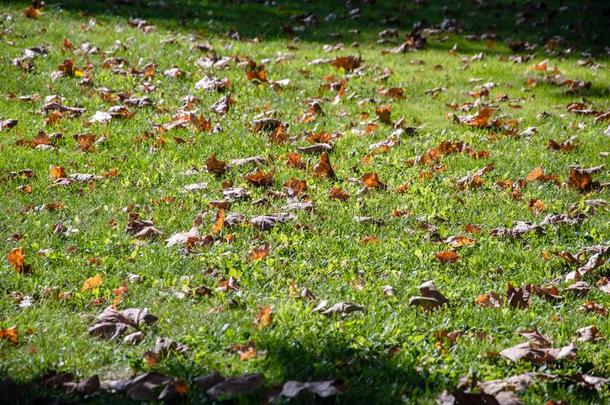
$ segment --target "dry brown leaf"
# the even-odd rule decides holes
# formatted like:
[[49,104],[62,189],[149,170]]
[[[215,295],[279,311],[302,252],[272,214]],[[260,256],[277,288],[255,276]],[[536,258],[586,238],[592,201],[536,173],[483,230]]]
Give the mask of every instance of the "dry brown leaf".
[[269,243],[265,243],[257,248],[253,248],[249,253],[250,258],[253,260],[260,260],[268,256],[270,251],[270,245]]
[[259,329],[263,329],[270,325],[272,320],[272,307],[270,306],[260,306],[259,304],[258,309],[258,313],[255,322],[258,325]]
[[447,250],[447,251],[436,252],[435,256],[440,262],[445,263],[453,263],[459,261],[461,257],[455,251],[451,250]]
[[391,115],[392,110],[392,106],[388,104],[384,105],[377,106],[375,111],[378,118],[380,122],[387,124],[392,124]]
[[265,187],[269,186],[273,184],[274,170],[272,170],[267,173],[263,172],[257,168],[255,170],[245,175],[245,179],[251,184],[258,187]]
[[255,61],[251,60],[247,64],[245,72],[247,80],[251,81],[262,82],[267,82],[268,80],[266,76],[266,71],[264,65],[260,64],[259,66]]
[[371,188],[385,188],[385,184],[381,182],[376,172],[373,172],[369,173],[365,173],[362,177],[362,182],[366,187]]
[[221,160],[217,159],[215,154],[212,154],[206,161],[206,167],[207,171],[214,174],[218,176],[223,175],[227,170],[227,166],[226,162]]
[[335,58],[332,62],[332,66],[338,69],[342,69],[346,71],[346,72],[350,72],[360,67],[362,60],[360,56],[356,57],[352,56],[345,56],[343,57],[339,57]]
[[336,177],[333,169],[330,162],[329,156],[327,152],[323,152],[320,156],[320,160],[313,168],[314,175],[321,177],[326,177],[332,179]]
[[427,281],[420,285],[419,288],[421,296],[417,296],[411,297],[409,301],[409,305],[413,305],[421,307],[425,309],[432,309],[437,308],[444,305],[448,303],[448,299],[442,294],[438,290],[434,282],[435,281]]

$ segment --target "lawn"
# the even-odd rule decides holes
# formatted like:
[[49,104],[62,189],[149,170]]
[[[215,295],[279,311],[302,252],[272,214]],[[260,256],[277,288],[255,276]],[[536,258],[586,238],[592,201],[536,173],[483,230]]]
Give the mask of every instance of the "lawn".
[[3,257],[0,267],[0,402],[127,403],[152,400],[199,403],[229,400],[246,403],[274,402],[496,404],[610,403],[610,265],[610,91],[608,7],[601,2],[510,2],[278,1],[66,1],[28,8],[30,2],[6,1],[0,5],[0,247]]

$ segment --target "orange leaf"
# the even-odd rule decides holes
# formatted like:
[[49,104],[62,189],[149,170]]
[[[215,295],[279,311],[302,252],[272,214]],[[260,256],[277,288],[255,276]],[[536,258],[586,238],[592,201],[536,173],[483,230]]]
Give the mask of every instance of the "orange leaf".
[[435,255],[437,259],[443,263],[451,263],[456,262],[460,260],[460,255],[455,252],[456,251],[449,250],[448,251],[444,251],[436,253]]
[[85,280],[83,284],[82,291],[88,291],[99,287],[102,283],[102,278],[100,274],[96,274],[96,275]]
[[267,242],[261,246],[253,249],[249,252],[249,255],[252,260],[259,260],[264,258],[267,257],[270,251],[270,246]]
[[373,173],[365,173],[362,178],[362,181],[364,185],[370,188],[383,188],[384,184],[380,181],[377,173],[375,172],[371,172]]
[[262,329],[266,327],[271,323],[272,319],[272,308],[269,306],[260,306],[259,304],[258,310],[258,314],[256,319],[256,323],[258,324],[260,329]]
[[60,166],[50,166],[49,170],[50,176],[51,179],[54,180],[66,177],[66,173],[64,169]]
[[19,247],[11,250],[7,255],[8,262],[12,265],[17,273],[21,273],[29,267],[25,263],[25,255],[23,247]]
[[224,209],[221,209],[217,211],[215,222],[212,228],[212,233],[214,234],[218,234],[223,228],[224,224],[225,214]]
[[0,339],[3,339],[13,343],[16,344],[19,342],[17,327],[18,326],[13,326],[8,328],[2,329],[0,329]]
[[246,180],[255,186],[262,187],[271,185],[273,182],[274,171],[273,170],[267,173],[262,172],[258,169],[257,169],[245,175]]
[[305,168],[305,165],[301,156],[297,153],[289,152],[287,155],[287,163],[286,161],[287,166],[294,168],[301,169]]
[[542,167],[536,167],[527,175],[526,180],[526,181],[531,182],[539,179],[543,177],[544,175],[544,171]]

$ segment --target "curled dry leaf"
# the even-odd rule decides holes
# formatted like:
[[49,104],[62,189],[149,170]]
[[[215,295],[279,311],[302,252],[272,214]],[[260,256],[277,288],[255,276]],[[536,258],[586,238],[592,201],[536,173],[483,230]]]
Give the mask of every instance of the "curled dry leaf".
[[469,376],[461,379],[461,383],[459,388],[451,392],[445,391],[437,398],[437,404],[442,405],[467,405],[474,404],[517,405],[523,403],[520,398],[516,396],[515,392],[525,391],[534,381],[535,373],[525,373],[518,375],[512,376],[502,379],[483,381],[477,381]]
[[287,157],[286,166],[298,169],[303,169],[306,167],[305,163],[302,158],[298,153],[294,153],[291,152],[287,153]]
[[222,190],[223,196],[227,201],[232,202],[239,200],[249,199],[250,195],[250,192],[244,188],[238,187],[229,187]]
[[261,329],[265,328],[271,324],[273,312],[271,306],[260,306],[259,304],[258,309],[258,313],[255,322],[259,327]]
[[602,339],[601,333],[598,328],[594,325],[589,325],[591,326],[584,327],[577,330],[577,340],[581,342],[593,342]]
[[219,209],[216,214],[215,221],[212,227],[212,233],[216,235],[220,233],[224,226],[225,222],[225,213],[224,209]]
[[374,188],[381,189],[386,187],[384,183],[381,182],[376,172],[373,172],[369,173],[365,173],[362,178],[362,182],[366,187],[370,188]]
[[527,285],[519,288],[515,288],[510,282],[507,287],[507,301],[508,305],[514,308],[523,309],[528,308],[530,301],[531,289],[531,285]]
[[346,191],[340,187],[334,187],[329,190],[329,198],[333,199],[337,199],[341,201],[345,201],[350,198],[350,194]]
[[221,160],[217,159],[215,154],[212,154],[206,161],[206,167],[207,171],[214,174],[218,176],[223,175],[227,170],[227,166],[226,162]]
[[308,392],[320,398],[327,398],[342,394],[343,392],[342,382],[337,380],[329,380],[325,381],[314,381],[310,382],[288,381],[284,383],[280,396],[287,398],[297,398],[303,391]]
[[275,171],[273,170],[266,173],[263,172],[257,168],[253,171],[245,175],[245,179],[251,184],[258,187],[265,187],[269,186],[273,184],[273,178]]
[[251,126],[252,131],[256,133],[263,131],[267,132],[271,132],[283,126],[283,122],[278,119],[271,117],[262,117],[252,121]]
[[482,176],[487,173],[495,169],[494,163],[489,163],[484,167],[457,180],[456,183],[457,186],[462,189],[468,187],[478,187],[482,185],[483,181]]
[[6,130],[10,129],[14,127],[18,124],[18,120],[12,119],[1,119],[0,117],[0,131]]
[[356,312],[365,312],[365,308],[360,305],[348,302],[340,302],[335,304],[329,308],[318,311],[324,315],[329,316],[338,314],[344,316]]
[[159,318],[149,313],[147,309],[131,308],[119,311],[112,307],[108,307],[97,317],[97,321],[88,330],[90,335],[99,337],[104,339],[113,340],[119,337],[131,328],[138,330],[143,326],[155,323]]
[[559,348],[546,347],[535,342],[526,342],[504,350],[499,353],[502,356],[514,362],[524,359],[536,364],[553,362],[566,359],[571,360],[575,358],[577,350],[576,346],[572,343],[566,346]]
[[330,144],[326,143],[315,143],[309,146],[301,147],[296,148],[301,152],[315,154],[319,154],[327,152],[330,152],[333,148]]
[[224,96],[216,102],[210,107],[210,110],[220,115],[226,115],[229,111],[230,107],[234,102],[231,98],[231,92],[227,92],[225,96]]
[[313,168],[314,175],[321,177],[326,177],[332,179],[334,179],[336,176],[330,162],[329,156],[327,152],[323,152],[320,156],[320,160]]
[[278,223],[284,223],[298,219],[294,215],[287,213],[280,213],[265,215],[261,215],[253,217],[248,221],[256,228],[262,231],[266,231],[270,230]]
[[475,303],[482,307],[489,307],[498,308],[503,305],[503,299],[497,294],[493,292],[482,294],[476,298]]
[[263,386],[265,380],[261,374],[246,374],[246,375],[229,378],[218,383],[213,386],[206,391],[207,395],[214,399],[222,398],[225,399],[231,399],[242,395],[246,395],[250,394]]
[[473,239],[472,239],[465,235],[455,235],[444,240],[444,244],[445,242],[453,247],[459,247],[472,245],[476,243],[477,242]]
[[417,296],[411,297],[409,301],[409,305],[413,305],[421,307],[425,309],[433,309],[444,305],[449,301],[444,295],[439,292],[434,282],[435,281],[427,281],[420,285],[419,288],[421,296]]
[[137,238],[146,239],[153,239],[161,235],[163,233],[156,228],[151,220],[144,220],[140,219],[139,214],[132,212],[129,213],[128,221],[125,232]]
[[592,179],[592,174],[598,173],[600,171],[604,169],[604,164],[599,166],[588,168],[583,168],[579,166],[571,166],[569,173],[568,186],[576,189],[581,192],[588,192],[600,189],[600,184]]
[[266,76],[266,71],[264,65],[260,64],[261,65],[257,64],[254,60],[250,60],[247,65],[245,72],[247,80],[258,82],[267,82],[268,80]]
[[388,124],[392,124],[391,116],[392,106],[388,104],[387,105],[383,105],[377,106],[375,111],[378,118],[382,123]]

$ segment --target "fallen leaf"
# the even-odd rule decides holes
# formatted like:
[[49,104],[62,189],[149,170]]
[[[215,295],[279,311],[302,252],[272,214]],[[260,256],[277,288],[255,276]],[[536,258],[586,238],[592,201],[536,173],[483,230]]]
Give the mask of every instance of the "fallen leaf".
[[347,72],[351,72],[361,66],[362,60],[360,56],[356,57],[352,56],[345,56],[343,57],[339,57],[335,58],[332,62],[332,66],[338,69],[342,69]]
[[453,263],[459,261],[461,257],[455,251],[450,250],[446,251],[436,252],[435,256],[438,260],[443,263]]
[[100,274],[96,274],[96,275],[85,280],[82,287],[81,291],[87,291],[100,287],[102,284],[102,278]]
[[420,285],[419,288],[421,296],[417,296],[411,297],[409,301],[409,305],[413,305],[421,307],[425,309],[432,309],[437,308],[444,305],[448,303],[448,299],[442,294],[438,290],[434,282],[435,281],[427,281]]
[[336,177],[333,169],[330,162],[329,157],[327,152],[323,152],[320,156],[320,160],[313,168],[314,175],[322,177],[326,177],[332,179]]
[[258,309],[258,313],[255,322],[258,325],[259,329],[263,329],[270,325],[270,324],[272,320],[272,311],[273,313],[271,306],[261,306],[259,305]]
[[303,392],[308,392],[320,398],[327,398],[339,395],[343,393],[342,382],[337,380],[327,380],[325,381],[315,381],[309,382],[289,381],[285,382],[282,388],[280,395],[289,399],[297,398]]
[[220,382],[207,390],[206,393],[213,399],[223,398],[224,399],[231,399],[243,395],[247,395],[253,392],[259,388],[264,384],[264,377],[260,374],[247,374],[242,376],[232,377]]
[[113,340],[119,337],[131,328],[138,330],[143,326],[155,323],[159,318],[149,313],[147,309],[131,308],[120,311],[108,306],[97,318],[97,321],[90,327],[88,331],[90,335],[110,340]]
[[31,266],[25,263],[25,253],[23,247],[19,247],[11,249],[7,255],[7,259],[9,263],[14,269],[17,273],[26,274],[31,273]]
[[270,251],[270,244],[266,243],[254,249],[252,249],[249,253],[249,255],[252,260],[260,260],[268,256],[268,255]]
[[11,326],[13,327],[3,328],[5,329],[0,329],[0,340],[6,340],[14,344],[18,344],[19,342],[19,337],[18,333],[17,326]]

